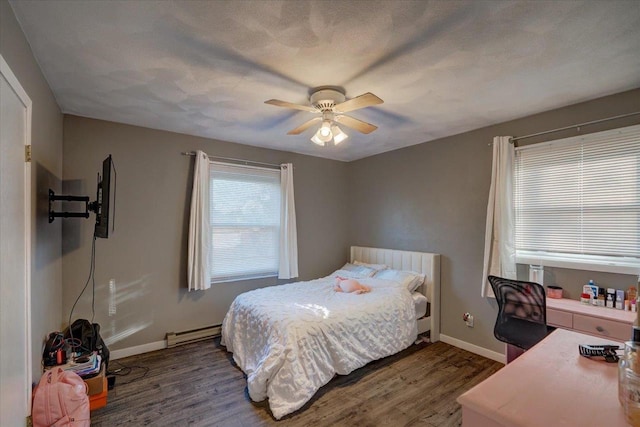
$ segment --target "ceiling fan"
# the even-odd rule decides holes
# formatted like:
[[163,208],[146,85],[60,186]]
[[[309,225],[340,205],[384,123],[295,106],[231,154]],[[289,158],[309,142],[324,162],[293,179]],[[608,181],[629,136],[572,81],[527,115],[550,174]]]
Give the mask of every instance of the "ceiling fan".
[[322,147],[333,139],[335,146],[349,137],[339,128],[338,123],[352,128],[362,133],[367,134],[376,130],[377,126],[371,124],[344,114],[343,113],[383,103],[382,99],[371,93],[366,93],[351,99],[347,100],[343,91],[336,88],[321,87],[314,90],[310,96],[310,105],[301,105],[275,99],[265,100],[266,104],[316,113],[320,114],[287,133],[289,135],[298,135],[318,122],[322,124],[310,140]]

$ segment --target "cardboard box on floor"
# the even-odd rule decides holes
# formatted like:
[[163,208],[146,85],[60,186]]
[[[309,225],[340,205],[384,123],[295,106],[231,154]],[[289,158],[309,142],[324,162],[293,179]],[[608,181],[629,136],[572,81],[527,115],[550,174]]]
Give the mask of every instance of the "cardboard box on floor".
[[91,411],[104,407],[107,403],[107,396],[108,392],[107,385],[107,380],[105,376],[102,376],[103,382],[103,390],[101,393],[89,396],[90,410]]
[[88,387],[87,395],[92,396],[103,393],[106,389],[106,385],[105,366],[106,365],[102,364],[101,369],[98,375],[91,378],[86,379],[82,378],[87,385]]

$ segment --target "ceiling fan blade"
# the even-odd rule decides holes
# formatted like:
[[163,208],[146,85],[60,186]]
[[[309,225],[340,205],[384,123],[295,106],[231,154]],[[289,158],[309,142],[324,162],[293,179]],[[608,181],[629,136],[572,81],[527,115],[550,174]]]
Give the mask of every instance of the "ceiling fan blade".
[[286,108],[290,108],[305,111],[311,112],[315,113],[319,111],[313,107],[296,104],[284,101],[273,99],[271,99],[264,102],[267,104]]
[[384,101],[375,95],[371,93],[366,93],[341,103],[334,106],[334,110],[341,113],[347,112],[366,107],[383,103]]
[[289,135],[297,135],[301,133],[313,125],[317,122],[322,120],[321,117],[316,117],[304,123],[298,127],[292,130],[287,133]]
[[352,117],[344,115],[339,115],[334,119],[338,122],[359,131],[360,133],[368,134],[372,132],[377,129],[377,126],[368,123]]

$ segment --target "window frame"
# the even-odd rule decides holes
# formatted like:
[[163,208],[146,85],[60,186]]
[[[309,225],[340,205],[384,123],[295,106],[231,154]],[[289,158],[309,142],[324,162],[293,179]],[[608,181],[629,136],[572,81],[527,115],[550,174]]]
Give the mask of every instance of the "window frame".
[[[212,241],[210,257],[210,283],[214,284],[278,277],[279,273],[279,258],[281,225],[279,222],[281,218],[282,200],[281,190],[277,192],[279,199],[277,202],[278,208],[277,218],[278,222],[278,226],[272,226],[257,224],[245,224],[234,226],[234,224],[213,224],[212,207],[213,200],[209,199],[209,210],[210,232],[212,236]],[[227,229],[232,229],[234,228],[241,230],[269,229],[272,228],[276,233],[277,249],[276,247],[275,269],[274,271],[237,274],[224,276],[220,275],[214,276],[214,259],[215,255],[214,248],[214,230]],[[209,165],[210,170],[209,174],[210,194],[211,199],[213,196],[213,173],[212,169],[217,165],[223,167],[236,168],[248,170],[258,170],[264,173],[273,174],[273,179],[277,177],[278,185],[280,185],[281,178],[279,169],[223,162],[210,160]],[[247,176],[252,175],[247,172]]]
[[[538,251],[518,249],[517,231],[513,230],[516,235],[515,243],[516,263],[521,264],[541,265],[549,267],[556,267],[583,270],[637,275],[640,271],[640,257],[620,256],[604,256],[546,251]],[[640,125],[626,127],[561,139],[516,148],[516,161],[514,165],[514,204],[513,208],[515,214],[517,210],[518,196],[516,183],[518,178],[517,167],[517,159],[518,153],[531,148],[548,145],[560,147],[564,143],[583,145],[604,138],[611,140],[621,135],[630,134],[632,138],[637,138],[640,145]],[[640,240],[640,232],[636,227],[636,240]],[[516,229],[518,217],[514,215],[516,219]],[[586,176],[581,173],[581,177]]]

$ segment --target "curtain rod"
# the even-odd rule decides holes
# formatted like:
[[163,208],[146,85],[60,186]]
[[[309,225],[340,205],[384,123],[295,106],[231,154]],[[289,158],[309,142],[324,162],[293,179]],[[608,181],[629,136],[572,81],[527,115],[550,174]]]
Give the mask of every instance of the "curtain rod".
[[[242,159],[233,158],[218,156],[207,155],[209,159],[214,159],[232,161],[242,163],[246,165],[252,164],[255,165],[260,165],[272,167],[280,169],[281,165],[279,164],[274,164],[261,162]],[[180,154],[187,156],[195,156],[196,152],[191,151],[189,152],[183,152]]]
[[640,111],[630,113],[607,118],[596,120],[591,121],[578,124],[555,129],[536,133],[517,137],[510,138],[510,142],[514,143],[520,140],[548,134],[571,129],[576,128],[578,129],[583,126],[587,126],[612,120],[628,117],[640,114]]

